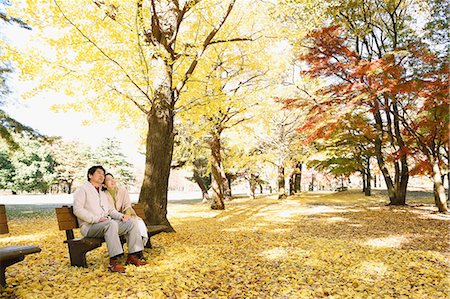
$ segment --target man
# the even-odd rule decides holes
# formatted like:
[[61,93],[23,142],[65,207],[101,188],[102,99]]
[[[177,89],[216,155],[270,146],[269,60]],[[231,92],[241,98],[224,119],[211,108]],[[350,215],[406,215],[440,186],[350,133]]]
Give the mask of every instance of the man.
[[105,177],[105,169],[101,166],[93,166],[88,171],[87,176],[88,182],[78,188],[74,194],[73,213],[77,216],[80,227],[81,234],[87,237],[104,238],[106,243],[110,260],[108,267],[110,271],[123,273],[126,269],[119,263],[118,258],[123,255],[123,248],[120,240],[120,236],[124,235],[128,245],[128,256],[125,264],[132,264],[136,266],[142,266],[147,263],[137,257],[142,255],[143,245],[142,239],[136,221],[114,209],[104,192],[100,189]]

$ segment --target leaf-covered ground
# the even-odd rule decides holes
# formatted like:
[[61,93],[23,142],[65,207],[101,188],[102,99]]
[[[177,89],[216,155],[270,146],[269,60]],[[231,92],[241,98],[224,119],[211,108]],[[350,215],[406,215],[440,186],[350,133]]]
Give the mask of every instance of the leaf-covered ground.
[[212,211],[204,204],[169,204],[169,218],[177,232],[161,234],[152,238],[155,248],[144,252],[149,264],[143,267],[128,266],[125,274],[111,273],[107,270],[108,259],[105,245],[88,253],[89,269],[70,267],[67,248],[63,241],[66,233],[59,231],[54,215],[30,218],[10,217],[10,234],[0,237],[0,246],[13,245],[39,245],[42,249],[41,253],[27,256],[25,260],[7,268],[6,278],[8,286],[0,295],[7,298],[450,298],[449,216],[436,214],[431,204],[419,204],[420,198],[410,207],[385,207],[385,197],[380,195],[367,198],[356,192],[343,192],[335,194],[310,193],[280,201],[273,198],[237,199],[227,203],[226,211]]

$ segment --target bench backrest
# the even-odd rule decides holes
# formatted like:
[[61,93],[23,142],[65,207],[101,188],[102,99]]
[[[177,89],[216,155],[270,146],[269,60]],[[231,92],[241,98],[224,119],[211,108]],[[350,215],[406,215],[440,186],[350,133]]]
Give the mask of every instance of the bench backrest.
[[6,205],[2,204],[0,206],[0,234],[5,234],[9,233],[9,229],[7,221],[6,210],[5,206]]
[[59,228],[61,230],[71,230],[77,228],[79,228],[78,222],[76,217],[73,213],[73,207],[69,206],[64,206],[60,208],[55,208],[55,210],[58,222]]
[[[58,222],[59,228],[61,230],[71,230],[76,228],[80,228],[78,223],[77,218],[73,213],[73,207],[71,206],[64,206],[60,208],[55,208],[55,210]],[[137,203],[132,206],[136,213],[140,218],[145,219],[145,213],[144,208],[141,204]],[[0,225],[1,223],[1,214],[0,216]],[[0,214],[1,212],[1,206],[0,208]]]
[[144,220],[145,223],[145,213],[143,205],[139,203],[136,203],[132,205],[133,210],[135,211],[137,216]]

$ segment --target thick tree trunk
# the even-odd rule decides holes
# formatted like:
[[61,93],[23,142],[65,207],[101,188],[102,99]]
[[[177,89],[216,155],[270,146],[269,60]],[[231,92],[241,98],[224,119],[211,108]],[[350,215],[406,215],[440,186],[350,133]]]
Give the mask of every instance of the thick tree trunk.
[[221,154],[220,133],[213,133],[211,139],[209,143],[211,151],[211,165],[212,179],[213,199],[212,203],[211,208],[215,210],[225,210],[224,199],[224,188],[227,183],[225,173],[223,170],[221,159]]
[[283,199],[287,197],[285,189],[285,170],[283,165],[279,165],[278,168],[278,181],[277,179],[278,185],[278,192],[279,194],[278,199]]
[[[388,171],[384,157],[384,154],[382,146],[382,141],[381,137],[384,131],[382,118],[379,110],[375,110],[373,114],[376,122],[376,128],[380,136],[375,137],[375,154],[377,161],[379,167],[385,180],[388,191],[389,201],[389,205],[406,205],[406,190],[409,177],[407,164],[406,161],[406,153],[401,158],[401,169],[397,162],[393,162],[395,163],[395,171],[394,175],[395,179],[395,183]],[[397,135],[397,142],[402,142],[401,137]],[[394,142],[393,137],[391,137],[392,143]],[[392,131],[390,131],[390,135],[393,136]],[[389,124],[389,129],[388,131],[392,129]]]
[[432,160],[431,158],[430,160],[432,163],[432,171],[433,179],[434,191],[435,203],[438,208],[439,212],[444,213],[448,213],[448,208],[447,206],[445,190],[442,179],[441,172],[437,159]]
[[155,95],[155,100],[160,104],[156,109],[154,104],[147,117],[148,125],[148,130],[146,142],[146,160],[144,178],[139,198],[139,202],[143,204],[148,224],[159,225],[168,225],[167,232],[174,231],[167,218],[167,201],[168,183],[174,143],[173,118],[172,94],[169,89],[165,89],[169,91],[164,93],[160,92]]

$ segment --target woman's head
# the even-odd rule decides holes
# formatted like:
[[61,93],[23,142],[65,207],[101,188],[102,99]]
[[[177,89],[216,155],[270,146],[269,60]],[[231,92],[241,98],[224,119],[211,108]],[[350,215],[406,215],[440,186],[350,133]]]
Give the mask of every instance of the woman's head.
[[117,183],[114,177],[111,173],[107,173],[106,175],[105,173],[104,186],[108,189],[113,189],[117,187]]

